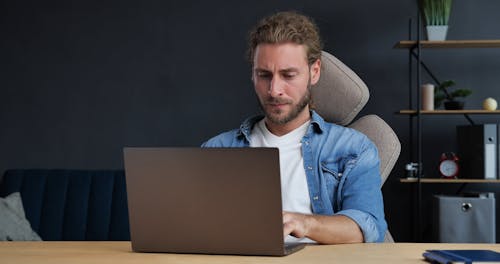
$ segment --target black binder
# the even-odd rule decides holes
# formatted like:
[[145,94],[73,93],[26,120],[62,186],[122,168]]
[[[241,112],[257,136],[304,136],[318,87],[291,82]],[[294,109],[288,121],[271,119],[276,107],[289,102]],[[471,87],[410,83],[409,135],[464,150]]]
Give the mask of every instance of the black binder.
[[497,179],[498,146],[497,131],[497,124],[480,124],[476,125],[458,126],[457,127],[458,155],[460,160],[460,173],[459,178]]

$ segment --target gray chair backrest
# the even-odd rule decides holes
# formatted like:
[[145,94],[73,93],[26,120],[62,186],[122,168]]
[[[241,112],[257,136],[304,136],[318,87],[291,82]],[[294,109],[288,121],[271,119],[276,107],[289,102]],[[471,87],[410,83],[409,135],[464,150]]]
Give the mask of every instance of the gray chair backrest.
[[329,122],[345,126],[349,124],[362,109],[369,99],[369,92],[365,83],[348,67],[335,57],[327,52],[323,51],[321,61],[321,75],[319,81],[312,89],[312,99],[314,108],[323,118]]
[[[369,91],[366,85],[356,73],[335,57],[327,52],[323,51],[322,56],[321,74],[319,82],[312,87],[312,106],[326,121],[353,128],[363,133],[372,140],[378,149],[380,160],[380,171],[382,185],[392,170],[400,154],[401,149],[401,145],[397,136],[388,124],[379,117],[375,115],[368,115],[360,118],[351,124],[352,121],[362,109],[365,105],[369,98]],[[393,242],[392,236],[387,231],[385,241],[388,242]]]

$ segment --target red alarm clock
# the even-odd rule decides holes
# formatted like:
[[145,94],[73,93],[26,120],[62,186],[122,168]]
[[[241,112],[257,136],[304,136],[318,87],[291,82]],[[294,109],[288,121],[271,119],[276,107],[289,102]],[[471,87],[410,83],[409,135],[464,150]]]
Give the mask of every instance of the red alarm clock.
[[442,177],[451,179],[453,178],[457,178],[457,177],[459,173],[459,163],[458,165],[459,158],[452,152],[446,152],[441,155],[441,158],[439,166],[439,171]]

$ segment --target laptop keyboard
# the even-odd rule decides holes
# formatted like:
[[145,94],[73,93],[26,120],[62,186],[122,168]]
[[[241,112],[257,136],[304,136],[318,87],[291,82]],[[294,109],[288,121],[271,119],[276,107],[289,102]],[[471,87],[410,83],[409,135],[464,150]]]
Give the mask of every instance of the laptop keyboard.
[[306,243],[288,242],[284,244],[284,254],[287,255],[291,254],[304,248],[306,244]]

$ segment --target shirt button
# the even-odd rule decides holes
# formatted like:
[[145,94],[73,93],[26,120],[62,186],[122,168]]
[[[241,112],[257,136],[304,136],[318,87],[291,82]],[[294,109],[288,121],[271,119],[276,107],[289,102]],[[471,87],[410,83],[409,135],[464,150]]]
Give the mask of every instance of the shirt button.
[[314,200],[318,200],[320,198],[318,196],[314,196],[313,199]]
[[310,166],[308,166],[307,169],[311,170],[314,169]]

